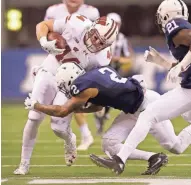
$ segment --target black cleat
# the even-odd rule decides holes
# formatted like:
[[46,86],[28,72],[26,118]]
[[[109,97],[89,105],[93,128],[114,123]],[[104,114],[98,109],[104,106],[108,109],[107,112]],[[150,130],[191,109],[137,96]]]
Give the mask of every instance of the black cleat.
[[112,159],[99,157],[93,154],[90,154],[90,158],[94,164],[95,162],[95,164],[100,167],[104,167],[105,168],[110,169],[118,175],[122,173],[124,171],[125,165],[119,157],[115,155],[115,156],[112,157]]
[[160,171],[161,167],[165,166],[168,162],[168,158],[167,155],[166,155],[162,153],[157,153],[159,154],[155,154],[150,157],[148,161],[149,165],[148,164],[148,169],[143,173],[140,175],[154,175],[158,173]]

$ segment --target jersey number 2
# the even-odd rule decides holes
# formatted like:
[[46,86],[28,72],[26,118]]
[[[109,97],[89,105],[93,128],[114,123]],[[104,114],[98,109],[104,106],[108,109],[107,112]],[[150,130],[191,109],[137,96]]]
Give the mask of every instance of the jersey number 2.
[[99,68],[99,72],[103,74],[105,74],[107,72],[111,73],[110,74],[110,79],[115,82],[120,83],[126,83],[127,79],[128,78],[122,78],[117,75],[119,74],[115,74],[117,73],[109,68],[105,67],[100,69]]
[[174,29],[175,29],[179,27],[175,22],[174,20],[170,22],[166,25],[166,27],[167,29],[170,34]]

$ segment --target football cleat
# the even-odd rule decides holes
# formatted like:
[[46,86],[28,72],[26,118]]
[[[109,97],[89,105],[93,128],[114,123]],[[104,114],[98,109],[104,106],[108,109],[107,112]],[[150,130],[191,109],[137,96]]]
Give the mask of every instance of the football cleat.
[[159,154],[155,154],[150,157],[148,161],[149,165],[148,164],[148,169],[143,173],[141,174],[144,175],[154,175],[158,173],[160,171],[161,167],[165,166],[168,162],[168,158],[167,155],[166,155],[162,153],[157,153]]
[[109,169],[110,169],[115,173],[118,175],[122,173],[124,171],[125,165],[121,159],[116,155],[114,155],[111,159],[107,158],[105,158],[99,157],[93,154],[90,154],[90,159],[93,160],[91,161],[97,165],[97,166],[102,167]]
[[24,162],[21,162],[19,166],[13,173],[16,175],[24,175],[28,174],[29,170],[29,162],[28,164],[25,160]]
[[77,157],[76,144],[76,135],[73,133],[72,132],[72,137],[70,143],[66,143],[65,141],[65,161],[67,166],[71,166],[75,161]]
[[78,151],[86,151],[94,142],[94,140],[91,134],[87,137],[84,137],[81,142],[81,143],[77,148]]

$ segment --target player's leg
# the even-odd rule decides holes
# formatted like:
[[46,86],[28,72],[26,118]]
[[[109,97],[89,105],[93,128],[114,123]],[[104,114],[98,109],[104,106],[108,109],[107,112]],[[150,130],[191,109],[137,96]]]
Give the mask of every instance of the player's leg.
[[[103,136],[102,142],[102,146],[103,150],[110,158],[115,157],[115,155],[119,152],[123,145],[122,142],[126,139],[133,128],[135,126],[137,118],[133,115],[129,114],[121,113],[114,121],[112,125],[108,130]],[[159,172],[161,167],[165,163],[167,162],[167,157],[165,154],[161,154],[161,153],[157,154],[152,152],[148,152],[141,150],[135,149],[131,154],[128,159],[141,160],[147,160],[149,163],[149,168],[152,170],[144,172],[143,174],[148,175],[155,174]],[[91,158],[93,162],[99,166],[106,167],[110,166],[111,168],[112,164],[111,161],[105,158],[101,158],[91,154]],[[159,159],[160,161],[160,165],[155,164]],[[122,164],[121,162],[121,166],[124,166],[123,162]],[[121,170],[122,171],[123,167]]]
[[190,125],[185,128],[177,135],[175,134],[173,126],[170,120],[167,120],[153,125],[150,131],[150,132],[158,141],[165,149],[175,154],[180,154],[184,152],[189,146],[191,143],[191,125]]
[[191,111],[187,111],[189,112],[184,113],[181,115],[187,122],[191,124]]
[[[73,133],[70,125],[73,113],[63,118],[57,117],[51,117],[51,127],[55,134],[57,136],[63,140],[64,141],[65,153],[65,160],[67,165],[69,166],[73,164],[75,160],[77,155],[76,148],[76,135]],[[56,95],[56,96],[53,102],[54,105],[63,105],[68,99],[65,94],[59,91]]]
[[[112,157],[118,153],[123,145],[122,143],[128,136],[135,125],[136,123],[137,118],[130,114],[126,114],[122,112],[117,116],[112,124],[112,125],[106,132],[103,136],[102,139],[102,148],[103,150],[107,155]],[[143,151],[141,150],[135,149],[132,153],[129,158],[133,160],[148,160],[151,156],[155,154],[156,153]]]
[[189,89],[184,89],[180,87],[178,87],[173,90],[166,93],[153,103],[149,104],[145,111],[141,113],[135,126],[132,131],[129,135],[120,151],[117,155],[124,163],[137,146],[138,144],[144,140],[150,129],[153,124],[176,117],[185,112],[189,110],[191,106],[191,90]]
[[[29,166],[32,153],[35,143],[39,126],[42,121],[43,120],[45,115],[42,113],[35,111],[29,111],[28,118],[23,133],[22,147],[21,158],[21,162],[19,168],[17,168],[14,172],[14,174],[23,175],[29,172]],[[52,74],[49,73],[45,71],[41,70],[41,72],[40,70],[35,78],[34,86],[32,92],[32,97],[41,103],[46,104],[51,104],[56,94],[57,89],[56,84],[52,75]]]
[[81,142],[79,146],[78,145],[77,150],[81,151],[86,150],[90,147],[89,146],[93,144],[94,140],[90,130],[89,131],[88,125],[85,118],[85,114],[81,113],[77,113],[79,114],[74,114],[76,121],[76,122],[78,125],[80,130],[81,136]]

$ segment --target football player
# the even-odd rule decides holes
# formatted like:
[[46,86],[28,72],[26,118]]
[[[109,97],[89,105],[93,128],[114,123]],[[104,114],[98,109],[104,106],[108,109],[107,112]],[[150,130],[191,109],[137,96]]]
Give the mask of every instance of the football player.
[[[178,62],[176,65],[169,64],[165,59],[161,57],[159,53],[151,48],[146,54],[146,59],[152,59],[157,61],[155,62],[168,67],[171,68],[167,76],[168,81],[176,82],[180,75],[181,79],[180,86],[179,86],[163,95],[157,100],[147,106],[146,110],[141,113],[139,117],[135,126],[127,138],[124,144],[118,153],[112,159],[108,160],[102,160],[102,165],[111,169],[117,173],[122,173],[124,169],[124,165],[126,161],[135,149],[139,143],[143,141],[148,133],[151,127],[158,124],[159,122],[176,117],[190,110],[191,106],[191,64],[190,66],[191,58],[191,25],[188,21],[188,9],[185,3],[181,0],[164,0],[158,8],[156,16],[158,25],[160,29],[165,35],[165,36],[169,50]],[[181,131],[178,137],[180,138],[171,150],[173,152],[175,146],[178,150],[174,152],[179,154],[183,152],[188,148],[191,143],[191,124]],[[162,129],[163,132],[166,132],[166,129]]]
[[[45,20],[54,19],[58,19],[63,18],[74,13],[77,13],[82,15],[93,21],[94,21],[99,17],[99,13],[98,9],[92,6],[85,4],[84,5],[84,0],[63,0],[62,3],[53,5],[48,8],[46,12],[45,19]],[[89,130],[87,122],[85,118],[85,115],[81,113],[77,113],[79,114],[74,114],[76,121],[79,126],[81,134],[81,142],[79,146],[78,145],[77,150],[87,150],[92,143],[93,145],[93,141],[94,141],[90,130]]]
[[[60,104],[68,100],[68,94],[58,91],[54,76],[58,67],[65,62],[76,62],[82,66],[86,71],[101,66],[105,66],[109,64],[111,59],[110,47],[116,38],[118,31],[118,26],[114,21],[106,17],[102,17],[93,22],[81,15],[77,14],[73,14],[64,18],[56,20],[47,20],[38,24],[36,28],[37,37],[43,49],[49,53],[49,54],[40,67],[34,71],[36,74],[32,93],[32,97],[36,99],[41,103],[48,104]],[[36,138],[39,125],[43,120],[45,115],[37,111],[30,110],[27,122],[24,130],[21,160],[20,166],[14,171],[14,174],[28,174],[30,161]],[[51,127],[56,135],[65,141],[65,161],[68,166],[72,165],[76,157],[76,136],[72,131],[70,125],[72,114],[71,114],[64,118],[51,117]],[[58,49],[56,46],[56,40],[48,41],[47,38],[47,34],[52,31],[53,32],[57,32],[62,35],[68,44],[65,49]]]
[[[137,75],[132,78],[123,78],[117,74],[115,70],[109,67],[103,67],[92,70],[86,73],[81,67],[73,63],[65,63],[60,66],[56,75],[57,83],[61,91],[69,92],[72,96],[64,105],[45,105],[38,103],[34,98],[27,98],[25,102],[26,108],[42,112],[52,116],[64,117],[74,112],[91,112],[100,110],[104,106],[109,106],[121,110],[121,114],[117,117],[109,130],[104,135],[102,144],[104,152],[109,156],[115,156],[123,146],[122,142],[126,139],[135,125],[139,114],[152,102],[157,100],[160,96],[159,94],[151,90],[146,89],[145,81],[141,75]],[[173,127],[170,121],[168,120],[159,123],[150,128],[150,132],[159,142],[162,146],[170,151],[178,152],[181,138],[175,135]],[[160,169],[168,160],[166,155],[161,153],[157,154],[150,152],[146,152],[141,150],[135,149],[129,158],[136,159],[148,160],[149,164],[148,170],[144,174],[150,175],[158,173]],[[100,159],[94,155],[91,155],[91,159],[97,164],[100,165]],[[106,161],[109,159],[100,158]]]

